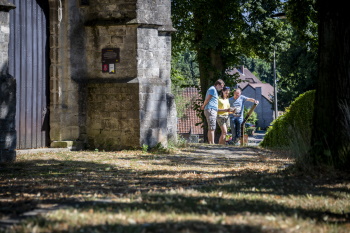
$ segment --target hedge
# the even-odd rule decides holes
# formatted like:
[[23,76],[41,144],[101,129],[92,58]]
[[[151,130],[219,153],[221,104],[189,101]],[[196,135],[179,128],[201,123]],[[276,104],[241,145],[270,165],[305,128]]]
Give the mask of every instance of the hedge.
[[267,148],[294,149],[301,146],[305,149],[309,148],[310,144],[312,128],[312,122],[314,106],[315,91],[311,90],[304,93],[297,97],[286,110],[285,114],[279,117],[272,122],[272,126],[269,127],[263,141],[261,142],[260,146]]

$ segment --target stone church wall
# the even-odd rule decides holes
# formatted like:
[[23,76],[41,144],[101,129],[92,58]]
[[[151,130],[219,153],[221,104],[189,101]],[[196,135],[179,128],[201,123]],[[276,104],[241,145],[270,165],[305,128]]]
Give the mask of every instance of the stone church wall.
[[[111,150],[127,148],[138,148],[144,144],[152,147],[160,143],[165,146],[169,140],[176,139],[176,111],[174,99],[171,93],[170,71],[171,57],[171,34],[173,30],[170,18],[170,0],[49,0],[49,29],[50,69],[49,76],[50,102],[49,106],[50,118],[50,133],[51,147],[68,147],[74,149],[100,149]],[[14,126],[15,108],[8,108],[14,106],[16,85],[14,79],[8,78],[6,71],[8,37],[7,33],[1,33],[0,39],[1,65],[1,74],[0,129],[0,160],[6,157],[15,158],[16,134]],[[119,49],[119,59],[115,64],[115,72],[102,72],[102,50],[108,48]],[[1,30],[6,32],[8,21],[4,18],[0,7]],[[6,0],[0,0],[1,5]],[[6,156],[11,152],[11,156]]]
[[[168,140],[176,137],[176,112],[173,98],[170,91],[170,71],[171,41],[170,0],[163,0],[133,1],[127,0],[111,1],[103,0],[89,1],[89,5],[79,5],[79,1],[62,1],[62,20],[59,24],[57,10],[60,6],[57,1],[50,1],[50,58],[51,62],[50,73],[51,112],[50,120],[52,147],[71,147],[82,148],[86,146],[91,149],[117,149],[139,147],[144,144],[154,146],[159,143],[166,145]],[[120,62],[115,64],[115,73],[102,73],[101,52],[105,48],[120,48]]]
[[8,74],[8,55],[9,35],[10,31],[9,22],[9,10],[14,9],[14,5],[10,4],[5,0],[0,0],[0,163],[11,162],[15,160],[16,156],[16,131],[15,126],[16,104],[16,81],[13,77]]

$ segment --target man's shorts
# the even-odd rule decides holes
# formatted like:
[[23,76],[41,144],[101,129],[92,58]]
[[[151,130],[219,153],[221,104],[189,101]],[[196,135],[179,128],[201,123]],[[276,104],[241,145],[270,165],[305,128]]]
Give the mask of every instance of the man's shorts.
[[207,120],[208,124],[208,129],[211,130],[215,130],[216,128],[217,111],[213,109],[204,109],[204,114]]
[[226,127],[229,127],[230,125],[230,121],[228,115],[218,115],[217,118],[217,122],[220,127],[223,127],[221,126],[226,125]]

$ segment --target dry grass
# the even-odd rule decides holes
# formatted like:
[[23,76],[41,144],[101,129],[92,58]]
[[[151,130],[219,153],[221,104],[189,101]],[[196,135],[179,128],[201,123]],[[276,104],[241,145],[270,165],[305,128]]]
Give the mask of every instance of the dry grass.
[[[288,171],[294,161],[287,158],[277,157],[267,151],[256,148],[245,148],[196,145],[173,154],[152,154],[139,151],[101,152],[74,152],[25,155],[18,156],[17,163],[0,166],[0,217],[3,227],[7,219],[21,220],[16,224],[3,228],[3,232],[185,232],[350,232],[350,184],[348,175],[332,173],[308,175],[300,172]],[[22,218],[30,215],[33,210],[36,214],[31,217]]]

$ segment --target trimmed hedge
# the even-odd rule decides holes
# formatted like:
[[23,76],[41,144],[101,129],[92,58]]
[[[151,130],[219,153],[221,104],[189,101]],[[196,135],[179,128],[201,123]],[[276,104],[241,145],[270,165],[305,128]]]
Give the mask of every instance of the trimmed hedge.
[[277,118],[268,129],[263,141],[261,142],[260,146],[267,148],[294,149],[291,147],[300,147],[300,145],[304,145],[302,146],[307,149],[310,145],[314,105],[315,91],[311,90],[304,93],[297,97],[286,110],[285,114]]

